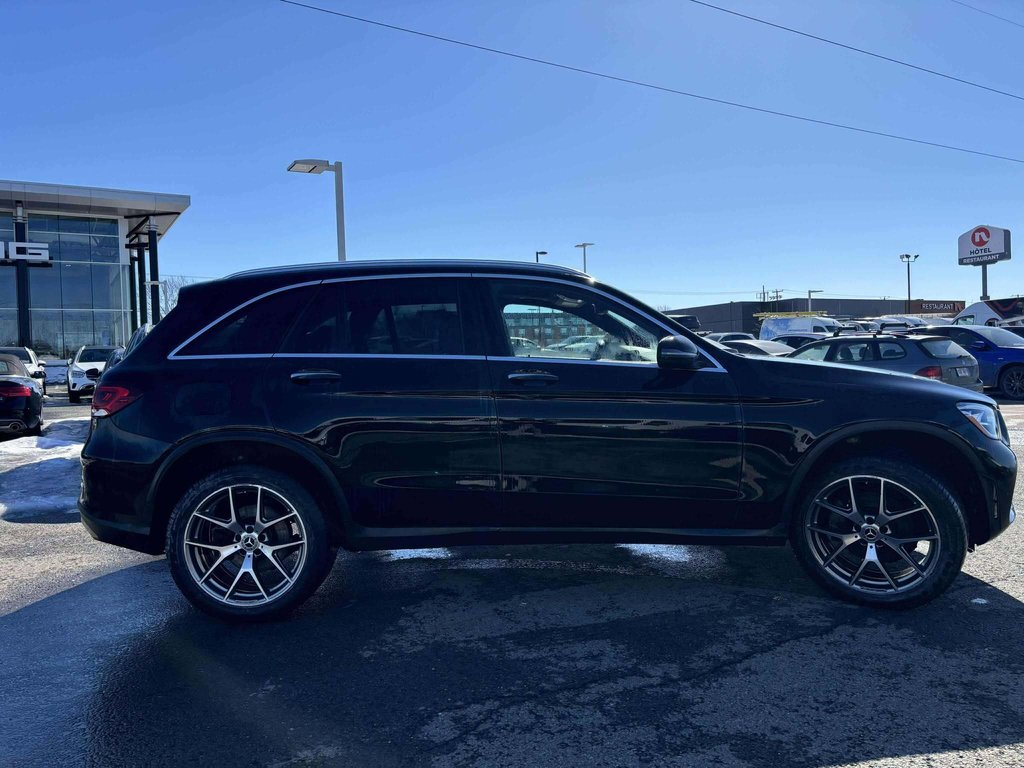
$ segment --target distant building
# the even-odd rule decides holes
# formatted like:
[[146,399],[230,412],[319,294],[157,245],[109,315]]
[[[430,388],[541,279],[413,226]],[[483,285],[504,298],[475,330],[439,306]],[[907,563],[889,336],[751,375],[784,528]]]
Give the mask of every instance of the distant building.
[[[702,330],[714,332],[739,331],[757,334],[760,324],[755,315],[766,312],[802,312],[807,310],[807,298],[797,298],[766,302],[752,301],[732,302],[668,310],[665,314],[692,314],[698,317]],[[906,314],[906,301],[901,299],[853,299],[813,298],[812,311],[838,319],[882,316],[892,314]]]
[[30,346],[42,356],[68,358],[81,344],[122,345],[138,323],[153,319],[159,308],[151,299],[159,287],[147,283],[158,274],[157,243],[191,202],[189,196],[28,182],[0,181],[0,345]]

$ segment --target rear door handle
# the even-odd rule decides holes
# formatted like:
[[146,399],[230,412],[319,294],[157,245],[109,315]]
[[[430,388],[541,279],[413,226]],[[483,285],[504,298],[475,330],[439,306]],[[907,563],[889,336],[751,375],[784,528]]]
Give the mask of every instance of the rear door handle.
[[306,369],[292,372],[289,379],[298,384],[303,384],[316,381],[339,381],[342,377],[338,371],[317,369]]
[[521,371],[508,374],[507,378],[510,382],[521,385],[534,384],[550,385],[559,382],[559,377],[551,373],[540,371]]

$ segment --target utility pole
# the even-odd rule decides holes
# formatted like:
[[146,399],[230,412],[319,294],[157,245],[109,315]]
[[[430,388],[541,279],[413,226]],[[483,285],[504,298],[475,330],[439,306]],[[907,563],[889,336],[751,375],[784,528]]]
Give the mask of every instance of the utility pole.
[[817,293],[822,293],[822,290],[808,290],[807,305],[807,310],[808,312],[812,311],[812,294]]

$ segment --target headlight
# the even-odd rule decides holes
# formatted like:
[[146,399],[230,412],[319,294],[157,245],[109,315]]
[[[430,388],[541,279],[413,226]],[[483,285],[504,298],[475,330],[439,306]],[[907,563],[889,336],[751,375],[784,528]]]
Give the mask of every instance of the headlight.
[[956,405],[961,413],[985,435],[993,439],[1001,439],[1001,432],[999,419],[994,408],[985,404],[969,402],[961,402]]

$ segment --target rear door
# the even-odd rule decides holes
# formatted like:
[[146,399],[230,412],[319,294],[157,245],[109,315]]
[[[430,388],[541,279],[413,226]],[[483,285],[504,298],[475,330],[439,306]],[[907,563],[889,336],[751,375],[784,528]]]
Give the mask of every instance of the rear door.
[[976,358],[978,362],[983,383],[988,387],[995,387],[998,383],[1000,362],[998,352],[992,345],[979,334],[965,328],[955,327],[940,327],[933,332],[950,338]]
[[495,417],[479,335],[479,318],[467,287],[469,277],[414,275],[401,278],[326,280],[268,366],[265,377],[266,403],[275,429],[308,443],[329,461],[346,494],[355,524],[373,528],[403,528],[487,525],[493,523],[497,505],[499,457]]
[[[709,357],[704,371],[665,371],[656,364],[656,342],[671,331],[609,295],[573,283],[544,278],[480,277],[491,305],[488,327],[493,337],[492,355],[487,359],[496,400],[503,466],[502,524],[511,527],[693,529],[729,528],[736,525],[741,467],[741,418],[737,395],[729,374]],[[559,341],[576,335],[591,340],[562,346]],[[532,346],[511,344],[514,338],[530,338]]]

